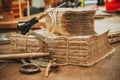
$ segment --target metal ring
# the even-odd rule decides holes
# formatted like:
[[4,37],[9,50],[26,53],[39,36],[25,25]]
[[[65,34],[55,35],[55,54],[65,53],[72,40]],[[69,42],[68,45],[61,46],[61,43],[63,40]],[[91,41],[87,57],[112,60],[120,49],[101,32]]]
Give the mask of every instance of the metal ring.
[[27,63],[23,64],[20,68],[20,72],[28,74],[33,73],[37,73],[41,71],[38,65],[37,65],[33,63]]

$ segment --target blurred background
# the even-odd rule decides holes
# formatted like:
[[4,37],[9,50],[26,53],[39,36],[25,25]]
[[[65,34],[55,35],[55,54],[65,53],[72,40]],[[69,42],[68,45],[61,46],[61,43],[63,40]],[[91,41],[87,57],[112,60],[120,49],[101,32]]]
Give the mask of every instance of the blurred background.
[[[21,16],[27,16],[27,6],[28,8],[27,4],[29,3],[30,15],[34,14],[39,13],[47,9],[52,7],[56,7],[61,4],[65,1],[67,2],[67,5],[62,6],[65,7],[72,7],[69,5],[72,5],[74,7],[85,8],[85,7],[87,8],[102,9],[106,12],[115,12],[120,10],[120,0],[5,0],[0,0],[0,19],[3,19],[3,16],[6,21],[8,18],[8,21],[10,16],[10,20],[15,18],[19,18]],[[72,2],[70,3],[69,1],[70,1]],[[5,14],[5,18],[4,16]],[[7,15],[7,19],[6,17]]]

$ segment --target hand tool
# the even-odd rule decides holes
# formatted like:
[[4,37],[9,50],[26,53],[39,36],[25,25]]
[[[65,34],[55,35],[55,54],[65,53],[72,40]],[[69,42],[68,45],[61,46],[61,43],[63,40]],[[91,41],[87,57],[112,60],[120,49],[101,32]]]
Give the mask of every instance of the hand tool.
[[28,74],[37,73],[41,71],[39,66],[33,63],[25,63],[27,64],[23,64],[20,68],[20,72]]
[[64,2],[63,4],[62,4],[59,6],[49,11],[45,11],[41,13],[40,12],[39,18],[37,18],[35,17],[28,21],[24,22],[18,22],[17,27],[20,32],[24,35],[29,32],[31,34],[35,36],[46,43],[50,43],[54,41],[49,39],[48,38],[43,36],[43,35],[37,33],[31,30],[30,30],[33,25],[39,22],[39,20],[47,16],[48,14],[49,13],[61,6],[65,4]]

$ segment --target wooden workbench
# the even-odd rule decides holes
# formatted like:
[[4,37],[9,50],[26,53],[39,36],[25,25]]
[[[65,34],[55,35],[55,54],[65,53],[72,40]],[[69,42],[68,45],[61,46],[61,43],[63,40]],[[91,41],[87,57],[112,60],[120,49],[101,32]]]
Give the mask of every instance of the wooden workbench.
[[[120,59],[120,42],[112,44],[112,47],[116,48],[116,51],[99,62],[94,65],[90,67],[74,66],[71,65],[67,66],[59,67],[57,72],[56,73],[54,72],[50,73],[49,77],[47,78],[44,77],[45,73],[45,69],[42,69],[42,72],[35,74],[23,74],[19,72],[19,68],[21,64],[19,63],[0,63],[0,80],[27,80],[25,79],[30,80],[120,80],[120,63],[119,65]],[[4,47],[9,47],[6,45],[4,45]]]

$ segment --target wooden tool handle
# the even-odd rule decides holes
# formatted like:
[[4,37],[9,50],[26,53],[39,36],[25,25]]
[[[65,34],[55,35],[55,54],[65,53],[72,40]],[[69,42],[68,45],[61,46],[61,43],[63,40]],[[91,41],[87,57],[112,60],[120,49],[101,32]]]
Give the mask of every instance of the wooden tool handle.
[[13,54],[8,54],[0,55],[0,59],[14,59],[27,58],[32,58],[44,56],[48,56],[50,54],[48,53],[44,53],[41,52],[37,53],[25,53]]

